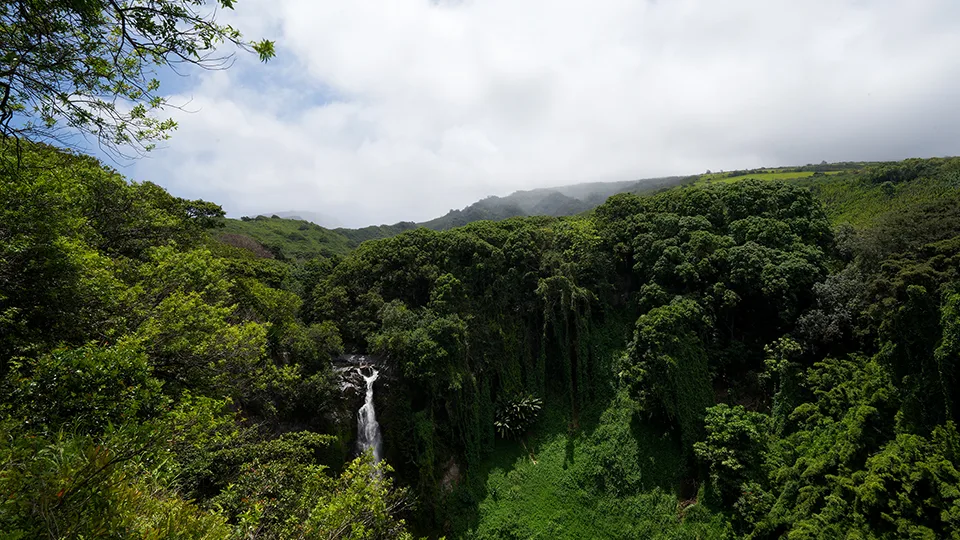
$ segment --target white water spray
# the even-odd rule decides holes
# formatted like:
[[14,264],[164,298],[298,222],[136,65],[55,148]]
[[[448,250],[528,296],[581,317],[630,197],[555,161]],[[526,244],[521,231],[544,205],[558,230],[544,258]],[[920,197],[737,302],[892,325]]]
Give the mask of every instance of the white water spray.
[[364,452],[372,448],[374,461],[375,463],[381,461],[382,451],[382,443],[380,429],[376,417],[373,400],[374,393],[373,386],[378,377],[379,372],[375,368],[370,368],[372,373],[369,377],[363,374],[362,367],[359,372],[366,382],[366,391],[365,402],[358,412],[358,428],[357,447],[359,452]]

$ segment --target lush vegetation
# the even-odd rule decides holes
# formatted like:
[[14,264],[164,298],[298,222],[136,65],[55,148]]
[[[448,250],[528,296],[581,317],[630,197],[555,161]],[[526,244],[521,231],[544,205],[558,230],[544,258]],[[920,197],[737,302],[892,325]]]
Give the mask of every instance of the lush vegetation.
[[[215,203],[178,199],[152,183],[131,183],[92,159],[28,143],[0,167],[0,538],[406,538],[413,534],[483,539],[540,537],[811,538],[960,537],[960,275],[960,159],[936,159],[791,171],[793,182],[744,174],[644,195],[621,193],[578,217],[524,217],[475,222],[448,230],[371,230],[352,239],[305,222],[266,217],[229,222]],[[330,361],[343,351],[375,353],[384,373],[376,395],[386,461],[353,452],[355,403],[344,395]]]
[[[665,526],[664,508],[692,528],[676,536],[836,536],[840,534],[941,536],[956,530],[955,360],[944,346],[953,341],[957,221],[956,160],[926,160],[919,173],[913,161],[805,178],[813,190],[763,179],[695,185],[649,197],[616,195],[585,219],[534,218],[475,223],[442,234],[422,229],[365,245],[332,268],[311,300],[316,320],[334,319],[349,344],[384,355],[402,372],[383,413],[389,459],[397,464],[399,477],[419,491],[421,526],[479,538],[530,537],[538,533],[581,538],[586,526],[630,536]],[[523,396],[542,398],[544,410],[563,418],[523,436],[510,430],[498,441],[501,412],[522,403]],[[867,198],[853,208],[836,204],[824,194],[849,190],[848,201],[874,189],[887,190],[891,211],[873,215]],[[612,501],[634,500],[640,514],[590,511],[591,503],[617,509]],[[643,460],[652,458],[666,469],[644,470]],[[623,515],[633,516],[632,529],[622,526]],[[861,228],[838,222],[846,216]],[[881,187],[897,178],[896,190]]]
[[215,241],[208,231],[222,223],[222,210],[212,203],[177,199],[152,183],[131,184],[94,160],[30,144],[22,154],[20,167],[7,159],[0,184],[0,374],[0,534],[4,538],[256,538],[406,537],[401,513],[410,502],[405,490],[394,485],[387,465],[347,454],[334,419],[339,400],[329,361],[343,346],[333,323],[306,323],[300,315],[304,286],[317,264],[297,267]]

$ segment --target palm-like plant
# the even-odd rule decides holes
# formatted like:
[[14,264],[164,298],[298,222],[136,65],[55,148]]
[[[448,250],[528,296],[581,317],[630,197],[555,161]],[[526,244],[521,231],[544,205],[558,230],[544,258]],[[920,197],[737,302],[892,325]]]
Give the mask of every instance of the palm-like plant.
[[494,424],[498,434],[503,438],[517,437],[526,432],[538,418],[542,405],[542,400],[530,394],[516,394],[510,399],[504,400],[498,409]]

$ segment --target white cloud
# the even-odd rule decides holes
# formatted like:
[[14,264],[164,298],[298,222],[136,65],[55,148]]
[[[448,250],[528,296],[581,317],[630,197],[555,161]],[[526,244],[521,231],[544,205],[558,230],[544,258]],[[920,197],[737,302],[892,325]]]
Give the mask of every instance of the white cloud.
[[349,226],[431,218],[490,194],[506,194],[516,189],[600,180],[618,180],[719,169],[854,159],[885,159],[957,153],[960,108],[952,91],[960,85],[960,32],[954,26],[960,6],[950,0],[883,1],[659,0],[529,1],[483,0],[245,0],[238,3],[235,23],[250,35],[277,39],[279,59],[265,66],[245,57],[230,71],[195,75],[196,86],[176,99],[189,99],[196,114],[176,115],[181,127],[168,147],[134,166],[133,177],[156,181],[180,195],[218,201],[233,215],[292,209],[331,214]]

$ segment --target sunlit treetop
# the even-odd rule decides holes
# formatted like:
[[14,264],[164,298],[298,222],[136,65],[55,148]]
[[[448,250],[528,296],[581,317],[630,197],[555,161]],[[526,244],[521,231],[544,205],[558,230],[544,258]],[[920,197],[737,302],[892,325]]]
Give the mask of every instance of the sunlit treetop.
[[186,64],[207,69],[226,69],[233,63],[233,51],[224,53],[219,46],[226,45],[257,54],[263,62],[275,56],[272,40],[246,41],[237,28],[217,22],[218,9],[234,9],[234,0],[0,0],[0,133],[4,138],[53,141],[62,144],[78,133],[115,157],[132,157],[152,150],[158,142],[167,139],[177,123],[161,113],[169,105],[159,90],[157,67],[168,66],[175,70]]

